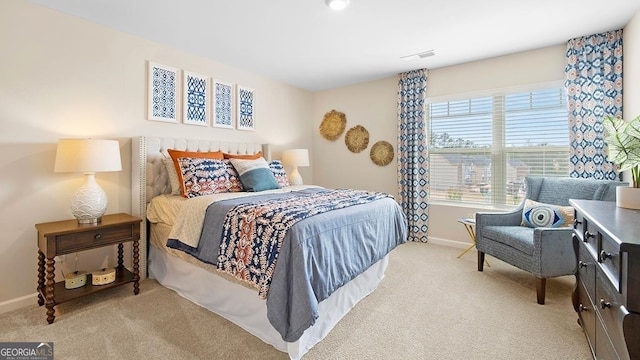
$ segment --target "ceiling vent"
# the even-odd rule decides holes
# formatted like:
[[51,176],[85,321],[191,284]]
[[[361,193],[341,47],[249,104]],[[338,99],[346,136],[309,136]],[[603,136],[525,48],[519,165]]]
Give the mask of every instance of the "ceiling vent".
[[401,57],[402,60],[409,61],[427,58],[435,55],[435,51],[432,49],[433,50],[429,50],[422,52],[418,53]]

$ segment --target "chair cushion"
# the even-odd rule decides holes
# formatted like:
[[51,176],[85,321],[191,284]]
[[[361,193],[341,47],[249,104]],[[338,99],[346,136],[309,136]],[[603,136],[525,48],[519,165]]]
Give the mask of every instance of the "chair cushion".
[[574,209],[570,206],[560,206],[542,203],[527,199],[526,199],[524,203],[522,214],[522,225],[532,227],[548,227],[553,228],[570,226],[573,221],[574,214]]
[[533,235],[534,229],[530,227],[518,226],[485,226],[482,232],[484,238],[496,242],[503,243],[529,255],[533,255]]

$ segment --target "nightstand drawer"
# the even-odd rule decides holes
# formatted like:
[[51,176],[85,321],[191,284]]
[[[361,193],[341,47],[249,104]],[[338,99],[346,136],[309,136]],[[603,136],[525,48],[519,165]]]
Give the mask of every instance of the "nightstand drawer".
[[125,226],[121,226],[97,229],[93,230],[88,230],[84,232],[63,235],[57,236],[57,253],[62,254],[68,252],[73,252],[102,246],[111,243],[116,243],[128,240],[129,239],[133,240],[133,228],[130,224]]

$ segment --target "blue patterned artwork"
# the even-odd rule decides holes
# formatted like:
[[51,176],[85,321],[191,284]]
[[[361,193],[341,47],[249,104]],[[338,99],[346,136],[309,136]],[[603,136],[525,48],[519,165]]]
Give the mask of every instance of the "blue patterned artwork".
[[237,89],[237,129],[242,130],[254,130],[255,105],[254,100],[255,102],[255,94],[254,90],[246,87],[238,86]]
[[148,92],[148,116],[150,120],[154,120],[170,122],[178,122],[177,96],[178,86],[178,73],[177,69],[162,65],[149,62],[149,72],[148,77],[149,81]]
[[213,127],[234,128],[233,119],[234,106],[233,99],[234,95],[233,88],[233,84],[228,83],[218,80],[214,80],[213,85]]
[[207,77],[193,73],[184,71],[183,80],[183,123],[195,125],[208,126],[207,101]]

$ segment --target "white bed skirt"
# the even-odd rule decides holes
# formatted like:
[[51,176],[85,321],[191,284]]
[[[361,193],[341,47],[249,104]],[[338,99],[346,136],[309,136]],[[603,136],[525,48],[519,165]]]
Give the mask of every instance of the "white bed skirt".
[[193,302],[225,318],[279,350],[288,353],[291,359],[299,359],[316,344],[323,339],[340,320],[345,315],[361,300],[375,290],[384,275],[388,262],[388,255],[373,265],[366,271],[339,289],[319,304],[319,317],[314,325],[305,331],[299,340],[293,343],[285,342],[269,322],[267,318],[266,301],[259,299],[256,291],[230,281],[160,250],[154,246],[149,246],[149,275],[164,286],[171,289]]

